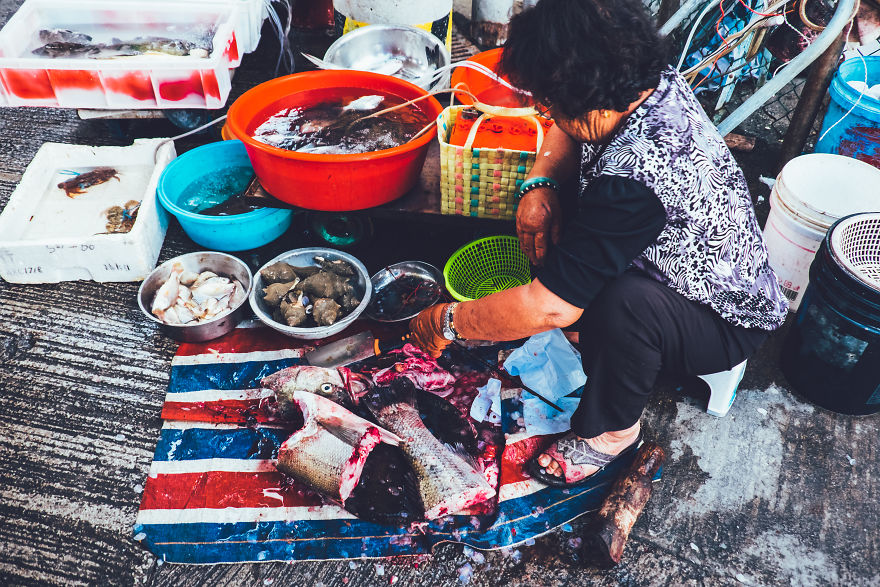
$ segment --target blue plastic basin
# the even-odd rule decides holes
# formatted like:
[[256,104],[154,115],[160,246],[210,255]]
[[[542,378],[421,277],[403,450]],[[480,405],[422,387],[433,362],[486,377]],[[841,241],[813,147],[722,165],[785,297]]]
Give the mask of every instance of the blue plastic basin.
[[166,167],[158,183],[157,193],[162,206],[177,218],[186,234],[196,243],[209,249],[223,251],[238,251],[251,249],[265,245],[279,237],[288,229],[292,221],[294,210],[265,208],[242,214],[223,216],[202,215],[193,211],[193,206],[185,204],[191,196],[191,188],[196,182],[205,181],[209,182],[214,178],[228,175],[231,169],[242,169],[238,188],[229,188],[230,193],[236,191],[253,173],[247,153],[242,142],[236,139],[208,144],[189,151],[174,160]]

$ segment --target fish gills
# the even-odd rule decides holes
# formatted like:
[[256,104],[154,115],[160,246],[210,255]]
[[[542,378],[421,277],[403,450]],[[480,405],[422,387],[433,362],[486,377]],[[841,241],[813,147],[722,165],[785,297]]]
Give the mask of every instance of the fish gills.
[[495,491],[476,467],[437,439],[425,426],[416,407],[416,389],[407,378],[398,378],[388,387],[373,389],[364,396],[363,401],[381,424],[402,438],[401,448],[410,460],[418,477],[420,491],[425,510],[425,519],[435,519],[467,508],[495,497]]

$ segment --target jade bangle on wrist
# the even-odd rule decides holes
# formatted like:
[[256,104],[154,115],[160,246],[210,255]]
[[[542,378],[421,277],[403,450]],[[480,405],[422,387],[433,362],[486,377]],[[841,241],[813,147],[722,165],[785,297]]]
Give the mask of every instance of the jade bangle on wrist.
[[559,191],[559,184],[551,178],[547,177],[533,177],[524,181],[515,194],[515,199],[520,199],[531,190],[546,187],[552,189],[558,193]]

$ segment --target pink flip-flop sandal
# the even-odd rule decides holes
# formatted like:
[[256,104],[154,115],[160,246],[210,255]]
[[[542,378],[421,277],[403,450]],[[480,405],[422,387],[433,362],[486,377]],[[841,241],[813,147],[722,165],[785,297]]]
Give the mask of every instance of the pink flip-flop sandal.
[[[569,434],[556,442],[540,454],[546,454],[552,458],[562,470],[564,476],[560,477],[547,472],[538,462],[538,456],[531,460],[528,465],[528,471],[532,477],[550,486],[563,488],[579,486],[589,481],[593,476],[615,460],[636,450],[642,439],[640,434],[634,442],[620,453],[616,455],[611,455],[597,451],[590,446],[585,439]],[[583,471],[582,466],[594,466],[599,467],[599,471],[586,475]]]

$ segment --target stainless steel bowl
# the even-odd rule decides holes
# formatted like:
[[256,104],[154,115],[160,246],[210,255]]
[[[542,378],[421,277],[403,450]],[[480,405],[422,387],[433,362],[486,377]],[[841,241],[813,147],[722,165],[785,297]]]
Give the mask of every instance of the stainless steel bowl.
[[224,253],[204,251],[186,254],[170,259],[152,271],[142,283],[139,289],[137,298],[140,309],[151,320],[159,324],[162,331],[170,337],[183,342],[203,342],[223,336],[234,329],[244,316],[247,311],[246,297],[232,312],[210,321],[192,325],[170,325],[163,322],[149,311],[157,291],[170,277],[172,266],[178,262],[187,270],[196,272],[211,271],[221,276],[238,280],[249,295],[253,284],[253,277],[247,265],[237,258]]
[[[355,257],[347,253],[333,249],[316,247],[297,249],[281,254],[262,266],[254,278],[254,286],[250,293],[250,305],[257,318],[268,326],[277,331],[297,339],[312,340],[322,339],[342,331],[361,315],[367,307],[371,299],[372,289],[365,266]],[[262,300],[262,291],[265,286],[260,272],[270,265],[280,261],[296,266],[315,266],[314,256],[321,256],[331,261],[342,259],[353,265],[357,271],[357,280],[352,284],[356,293],[361,299],[361,303],[348,315],[331,325],[324,327],[292,327],[274,320],[271,309]]]
[[450,71],[446,71],[435,80],[431,76],[437,69],[450,65],[451,58],[446,46],[439,39],[429,32],[415,27],[403,25],[367,25],[342,36],[329,47],[324,56],[325,61],[344,68],[385,73],[389,72],[395,77],[414,83],[427,90],[433,90],[448,87]]
[[[373,289],[373,301],[365,312],[365,316],[376,321],[387,322],[398,322],[408,320],[414,317],[422,310],[436,303],[439,298],[444,282],[442,272],[436,267],[428,263],[419,261],[406,261],[387,266],[371,277],[371,282]],[[438,285],[437,296],[424,305],[413,307],[413,311],[405,316],[391,319],[378,312],[375,302],[379,297],[381,291],[395,280],[404,276],[415,276],[437,284]]]

